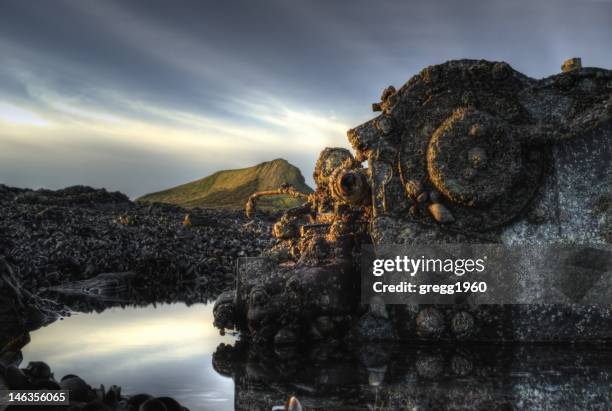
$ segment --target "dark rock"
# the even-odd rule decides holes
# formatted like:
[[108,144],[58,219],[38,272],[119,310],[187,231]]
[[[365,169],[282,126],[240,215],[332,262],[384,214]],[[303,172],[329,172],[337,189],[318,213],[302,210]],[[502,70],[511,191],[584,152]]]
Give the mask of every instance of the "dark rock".
[[325,336],[331,335],[335,329],[335,327],[334,323],[329,316],[320,316],[315,319],[314,324],[321,334]]
[[26,372],[30,375],[31,378],[36,379],[47,379],[51,377],[51,370],[49,366],[45,363],[36,361],[37,362],[30,362],[26,368]]
[[63,376],[60,381],[62,381],[72,378],[77,377],[75,378],[79,378],[79,377],[73,374],[68,374],[64,376]]
[[420,311],[416,318],[416,330],[418,335],[422,337],[431,338],[439,337],[445,331],[445,322],[444,317],[438,309],[432,307],[428,307]]
[[3,346],[9,342],[5,339],[22,334],[26,331],[26,326],[28,321],[26,305],[27,295],[23,291],[13,268],[4,258],[0,256],[0,306],[2,309],[0,312],[0,328],[3,331],[0,337],[0,345]]
[[33,204],[71,206],[84,206],[91,207],[124,204],[132,204],[127,195],[117,192],[108,192],[104,189],[96,189],[85,186],[72,186],[57,191],[42,189],[34,191],[30,190],[24,190],[15,196],[14,201],[18,203]]
[[32,386],[24,372],[20,369],[13,365],[11,365],[6,368],[5,375],[6,382],[9,387],[14,390],[24,390],[31,389]]
[[439,192],[435,191],[431,191],[429,194],[429,198],[432,203],[439,203],[442,201],[442,197]]
[[121,401],[121,387],[114,385],[113,384],[105,394],[104,397],[104,402],[107,404],[116,404]]
[[389,317],[388,311],[383,299],[379,297],[375,297],[370,300],[369,308],[369,312],[373,315],[380,318],[388,319]]
[[167,408],[164,402],[156,398],[152,398],[147,400],[140,405],[139,410],[140,411],[167,411]]
[[277,332],[274,338],[274,343],[279,345],[290,344],[295,344],[298,340],[297,336],[296,336],[295,332],[290,329],[287,328],[283,328]]
[[437,355],[423,354],[418,357],[415,364],[417,372],[419,376],[428,379],[436,379],[445,373],[445,365],[443,356]]
[[353,332],[353,338],[359,341],[392,341],[398,338],[394,328],[389,320],[375,315],[370,312],[368,312],[361,317]]
[[100,400],[95,400],[85,405],[82,409],[84,411],[112,411],[111,407]]
[[172,398],[168,397],[158,397],[157,400],[163,403],[168,411],[182,411],[182,407],[177,401]]
[[[241,211],[199,210],[192,212],[207,223],[184,229],[182,222],[185,209],[157,204],[143,206],[134,204],[115,194],[86,188],[76,188],[57,191],[44,190],[35,192],[4,187],[3,192],[21,194],[20,201],[5,201],[0,208],[0,246],[5,254],[10,254],[14,277],[19,283],[19,289],[34,292],[39,289],[90,279],[102,273],[114,273],[136,271],[138,282],[132,285],[139,288],[141,295],[147,295],[147,289],[184,290],[201,293],[203,299],[214,297],[233,282],[232,272],[237,258],[256,256],[273,244],[274,240],[271,236],[271,223],[264,221],[248,221]],[[11,317],[14,322],[22,321],[23,315],[16,314]],[[95,294],[95,290],[91,289],[83,294]],[[20,306],[7,302],[6,307]],[[197,280],[199,284],[195,286],[189,284]],[[0,299],[7,298],[3,292]],[[0,325],[3,316],[0,310]],[[15,330],[22,328],[16,324]]]
[[475,322],[473,316],[469,313],[465,311],[460,311],[454,315],[451,321],[451,328],[452,332],[459,336],[465,337],[470,335],[474,330]]
[[512,70],[510,66],[506,63],[495,63],[492,70],[492,76],[495,80],[499,81],[507,79],[512,73]]
[[451,360],[451,367],[453,371],[456,375],[464,377],[470,374],[474,370],[474,365],[472,361],[468,358],[462,355],[454,355]]
[[75,401],[80,401],[85,402],[92,399],[92,389],[84,380],[77,376],[65,376],[60,383],[61,388],[70,392],[70,398]]
[[428,199],[428,194],[424,192],[417,196],[416,201],[419,203],[425,203]]
[[61,388],[60,383],[59,385],[56,381],[50,380],[39,380],[34,384],[36,389],[45,390],[60,390]]
[[149,394],[141,393],[142,394],[137,394],[132,396],[128,399],[127,404],[130,410],[133,411],[138,411],[141,405],[142,404],[146,402],[146,401],[154,398],[153,396]]

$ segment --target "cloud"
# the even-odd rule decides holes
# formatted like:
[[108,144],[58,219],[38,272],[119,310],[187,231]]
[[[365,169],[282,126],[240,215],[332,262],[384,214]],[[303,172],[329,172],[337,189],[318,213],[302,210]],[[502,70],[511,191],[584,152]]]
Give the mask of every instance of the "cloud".
[[[216,118],[154,105],[143,101],[136,101],[120,95],[111,98],[113,110],[107,111],[81,104],[78,99],[64,98],[38,86],[36,96],[39,106],[46,110],[44,124],[49,127],[42,129],[32,124],[15,124],[0,131],[0,144],[3,148],[0,175],[10,177],[19,185],[57,188],[65,185],[78,184],[86,180],[88,184],[122,190],[134,196],[201,177],[222,168],[239,168],[283,155],[293,162],[310,152],[309,164],[302,164],[307,174],[321,146],[344,144],[344,132],[348,125],[332,118],[314,113],[298,111],[272,98],[259,97],[257,101],[244,99],[226,102],[228,112],[237,115],[243,113],[244,120],[238,121],[223,117]],[[117,108],[125,108],[131,115],[125,116]],[[292,139],[292,145],[283,148]]]
[[345,130],[371,118],[370,104],[378,99],[383,88],[391,84],[400,86],[424,66],[462,57],[505,60],[528,75],[539,77],[556,73],[565,57],[582,56],[584,65],[612,66],[607,39],[612,37],[612,6],[604,1],[502,1],[498,0],[432,1],[333,2],[317,0],[301,3],[273,0],[262,4],[250,1],[220,2],[185,1],[179,6],[163,1],[110,1],[89,3],[73,0],[59,0],[45,7],[34,2],[7,0],[0,15],[0,53],[4,58],[0,70],[0,149],[0,178],[5,184],[52,187],[80,183],[122,190],[133,196],[199,178],[220,169],[247,166],[282,156],[300,167],[312,185],[310,175],[319,152],[325,146],[347,146]]
[[19,106],[13,104],[0,101],[0,121],[15,125],[23,125],[41,127],[49,126],[49,122],[34,112]]

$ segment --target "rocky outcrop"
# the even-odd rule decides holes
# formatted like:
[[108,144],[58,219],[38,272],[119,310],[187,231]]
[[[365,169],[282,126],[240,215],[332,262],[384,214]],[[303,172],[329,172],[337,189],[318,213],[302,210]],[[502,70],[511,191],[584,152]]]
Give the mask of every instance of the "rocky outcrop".
[[[345,295],[359,288],[360,245],[490,243],[507,245],[561,243],[605,247],[610,244],[610,177],[612,170],[612,70],[582,67],[577,60],[567,63],[562,73],[538,81],[512,69],[507,63],[478,60],[457,60],[426,68],[400,88],[387,87],[373,109],[382,114],[346,133],[356,156],[344,149],[324,149],[315,168],[316,192],[301,206],[285,212],[272,231],[280,241],[264,263],[249,270],[248,278],[238,275],[238,286],[232,299],[225,293],[214,310],[219,328],[237,328],[248,337],[269,342],[286,341],[289,330],[296,340],[353,338],[375,340],[380,339],[502,341],[611,341],[612,309],[599,305],[550,307],[534,304],[519,306],[464,304],[436,307],[418,305],[368,309]],[[330,267],[353,281],[338,281],[333,287],[317,277],[317,273]],[[344,301],[341,309],[326,310],[321,294],[329,301]],[[596,267],[601,272],[609,271],[609,266]],[[290,309],[273,309],[277,303]],[[318,309],[307,309],[316,301]]]
[[[59,190],[49,190],[45,189],[33,190],[18,190],[13,200],[18,203],[29,204],[35,204],[53,206],[77,206],[90,207],[127,206],[132,203],[125,194],[118,192],[109,192],[104,189],[96,189],[86,186],[72,186]],[[13,189],[13,192],[17,190]]]
[[273,242],[270,236],[270,223],[263,221],[249,222],[240,211],[190,210],[190,216],[199,223],[183,225],[187,211],[177,206],[161,204],[136,205],[128,201],[124,195],[86,188],[69,188],[55,192],[46,190],[26,191],[4,187],[4,192],[21,193],[0,202],[0,245],[19,270],[19,280],[23,289],[36,290],[66,283],[90,279],[102,273],[117,273],[131,271],[136,273],[135,284],[143,288],[175,287],[187,283],[201,287],[213,297],[233,283],[235,262],[238,257],[258,255]]
[[108,411],[151,411],[155,410],[172,411],[188,411],[188,409],[182,406],[175,400],[169,397],[157,397],[144,393],[132,395],[124,395],[120,386],[112,385],[107,389],[103,384],[97,388],[92,387],[85,381],[77,375],[69,374],[60,379],[56,379],[49,365],[41,361],[30,362],[25,368],[20,368],[18,364],[0,364],[0,382],[3,380],[9,390],[64,390],[69,392],[69,400],[67,405],[53,407],[59,409],[93,410]]

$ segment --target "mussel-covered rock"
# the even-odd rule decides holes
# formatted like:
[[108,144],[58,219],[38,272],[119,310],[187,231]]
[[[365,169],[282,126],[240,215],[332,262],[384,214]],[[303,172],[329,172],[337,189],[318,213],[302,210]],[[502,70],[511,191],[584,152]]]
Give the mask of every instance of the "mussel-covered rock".
[[[142,296],[164,284],[164,289],[179,288],[215,296],[233,282],[233,272],[237,258],[259,255],[273,244],[270,221],[264,220],[249,221],[241,211],[191,209],[188,215],[189,227],[183,227],[186,210],[179,207],[159,204],[134,204],[123,195],[84,187],[73,187],[58,191],[44,190],[34,191],[17,189],[1,186],[2,206],[0,210],[0,256],[10,254],[14,277],[21,283],[19,288],[33,291],[91,278],[103,273],[137,272],[138,285]],[[0,275],[4,270],[4,263],[0,263]],[[187,283],[196,283],[198,287],[189,287]],[[4,291],[0,296],[0,301],[5,295]],[[3,316],[0,310],[0,325]]]

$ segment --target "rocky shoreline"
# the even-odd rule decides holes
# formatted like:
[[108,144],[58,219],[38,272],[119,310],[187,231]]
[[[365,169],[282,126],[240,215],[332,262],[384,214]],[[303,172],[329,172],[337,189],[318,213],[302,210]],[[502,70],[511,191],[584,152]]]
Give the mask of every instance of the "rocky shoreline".
[[[193,209],[189,210],[166,204],[143,205],[132,202],[125,194],[81,186],[70,187],[62,190],[27,190],[0,185],[0,254],[12,271],[10,282],[15,288],[34,295],[97,278],[105,278],[110,273],[118,277],[131,272],[130,285],[141,293],[147,295],[162,290],[165,295],[175,290],[178,296],[184,288],[197,293],[205,300],[215,298],[220,292],[233,286],[235,261],[239,257],[256,256],[275,243],[270,234],[272,217],[249,221],[242,211]],[[186,214],[190,217],[185,225]]]
[[42,362],[31,363],[25,368],[19,368],[21,347],[29,341],[29,332],[75,311],[103,310],[107,307],[129,303],[144,304],[163,301],[205,302],[214,299],[221,292],[234,286],[234,269],[237,258],[257,255],[274,244],[270,227],[275,215],[264,215],[256,221],[249,221],[242,211],[187,209],[165,204],[144,205],[135,203],[121,193],[81,186],[70,187],[62,190],[28,190],[0,185],[0,387],[15,389],[66,389],[71,391],[71,409],[186,410],[170,397],[155,398],[146,394],[124,397],[119,387],[93,389],[77,376],[69,375],[56,382],[48,366]]
[[21,368],[17,365],[21,360],[21,353],[5,352],[3,356],[7,363],[3,363],[0,359],[0,389],[53,391],[62,390],[69,392],[69,405],[43,406],[30,406],[29,409],[83,410],[94,411],[110,411],[114,410],[129,411],[189,411],[172,397],[158,397],[145,393],[127,396],[122,394],[121,387],[113,385],[108,388],[102,385],[97,388],[92,387],[79,376],[72,374],[68,374],[57,380],[48,364],[41,361],[30,362],[25,368]]

